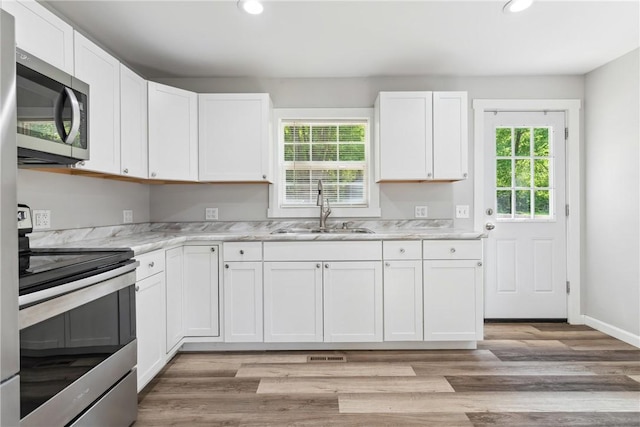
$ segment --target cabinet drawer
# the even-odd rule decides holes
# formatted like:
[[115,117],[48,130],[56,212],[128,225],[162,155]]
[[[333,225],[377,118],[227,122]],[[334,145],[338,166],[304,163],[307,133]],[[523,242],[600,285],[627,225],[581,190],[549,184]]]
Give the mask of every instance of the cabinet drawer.
[[224,261],[262,261],[262,242],[231,242],[223,244],[223,257]]
[[265,261],[329,261],[333,260],[340,261],[352,261],[381,260],[382,252],[382,241],[376,241],[359,242],[351,241],[339,241],[335,242],[325,241],[320,242],[265,242],[264,257]]
[[479,240],[435,240],[433,241],[423,241],[423,258],[426,259],[444,260],[453,259],[482,259],[482,242]]
[[165,267],[165,250],[161,250],[135,256],[135,259],[141,263],[136,270],[136,281],[138,281],[155,274],[164,271]]
[[422,258],[421,241],[383,241],[383,258],[386,260],[421,259]]

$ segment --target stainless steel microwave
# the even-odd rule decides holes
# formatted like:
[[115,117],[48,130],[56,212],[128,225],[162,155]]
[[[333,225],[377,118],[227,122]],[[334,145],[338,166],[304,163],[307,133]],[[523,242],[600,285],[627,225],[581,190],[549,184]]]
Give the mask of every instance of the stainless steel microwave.
[[89,110],[89,85],[39,59],[17,48],[16,53],[16,80],[18,164],[25,166],[39,166],[70,165],[89,158]]

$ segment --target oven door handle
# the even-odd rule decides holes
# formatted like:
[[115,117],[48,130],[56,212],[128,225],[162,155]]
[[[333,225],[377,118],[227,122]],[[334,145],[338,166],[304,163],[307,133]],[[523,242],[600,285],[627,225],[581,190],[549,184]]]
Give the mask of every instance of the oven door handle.
[[63,295],[73,291],[87,287],[101,282],[127,273],[136,269],[140,261],[136,261],[118,268],[62,285],[20,296],[18,297],[19,306],[21,309],[25,306],[33,304]]

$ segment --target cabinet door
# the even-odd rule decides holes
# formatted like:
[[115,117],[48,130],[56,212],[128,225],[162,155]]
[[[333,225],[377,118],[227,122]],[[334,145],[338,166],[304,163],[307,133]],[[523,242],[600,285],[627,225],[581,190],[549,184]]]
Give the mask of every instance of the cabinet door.
[[218,246],[184,246],[184,253],[185,301],[185,336],[219,336],[219,311],[218,260]]
[[381,92],[377,101],[379,119],[376,143],[376,151],[378,162],[376,181],[411,180],[423,180],[432,179],[433,173],[432,132],[432,92]]
[[382,267],[380,262],[325,262],[323,266],[324,280],[324,342],[375,342],[382,341],[383,335],[383,310]]
[[32,0],[2,0],[2,8],[14,16],[15,20],[16,43],[17,47],[70,74],[74,75],[73,28],[37,2]]
[[120,69],[121,115],[121,173],[125,176],[148,178],[148,150],[147,127],[147,81],[121,64]]
[[225,342],[263,342],[263,317],[262,262],[226,262],[224,270],[224,318]]
[[175,347],[185,335],[184,316],[184,272],[183,247],[171,249],[166,251],[165,271],[166,281],[166,352],[169,353],[171,349]]
[[148,82],[148,118],[149,140],[149,178],[175,180],[189,180],[196,181],[198,177],[197,170],[198,155],[197,136],[197,93],[187,91],[153,82]]
[[89,104],[89,152],[90,160],[79,163],[78,167],[95,171],[113,174],[120,174],[120,62],[77,32],[74,32],[75,48],[75,76],[79,79],[90,85]]
[[468,121],[467,92],[433,92],[433,153],[434,163],[433,172],[435,180],[457,180],[466,179],[468,175]]
[[160,273],[137,282],[136,287],[136,310],[137,344],[138,361],[137,366],[138,392],[163,368],[165,360],[165,275]]
[[264,267],[264,324],[265,342],[323,342],[322,264],[318,262],[265,262]]
[[384,269],[384,341],[419,341],[423,339],[423,325],[422,260],[394,260],[385,262]]
[[204,181],[271,181],[270,143],[271,137],[269,128],[270,122],[271,101],[268,94],[199,94],[199,180]]
[[483,339],[477,332],[481,326],[482,320],[482,270],[481,263],[476,260],[453,260],[449,261],[424,261],[424,334],[427,341],[472,340]]

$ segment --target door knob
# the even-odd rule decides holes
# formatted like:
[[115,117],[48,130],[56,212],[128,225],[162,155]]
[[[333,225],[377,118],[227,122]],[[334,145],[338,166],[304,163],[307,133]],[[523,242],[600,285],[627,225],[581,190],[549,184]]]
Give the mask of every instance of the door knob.
[[485,228],[490,231],[494,229],[495,227],[496,226],[492,223],[486,223]]

